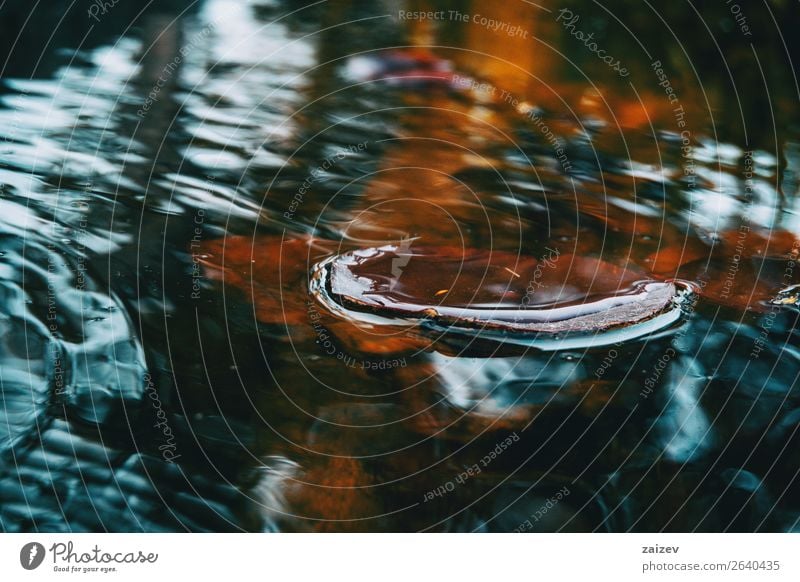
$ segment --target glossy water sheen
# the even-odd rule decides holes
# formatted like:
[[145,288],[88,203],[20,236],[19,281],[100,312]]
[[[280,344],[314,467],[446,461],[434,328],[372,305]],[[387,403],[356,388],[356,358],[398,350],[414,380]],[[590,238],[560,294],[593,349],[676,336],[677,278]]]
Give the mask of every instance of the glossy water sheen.
[[[557,6],[510,2],[448,2],[447,8],[521,25],[529,38],[513,37],[467,22],[413,22],[387,16],[385,3],[206,0],[194,3],[172,0],[148,5],[119,2],[95,23],[82,7],[6,2],[0,8],[0,390],[0,529],[4,531],[515,531],[529,520],[532,531],[792,531],[800,515],[800,353],[797,318],[800,157],[795,70],[798,14],[789,4],[747,13],[755,35],[745,43],[724,2],[703,7],[704,26],[684,5],[636,8],[576,0],[569,6],[609,53],[624,59],[630,75],[621,78],[555,21]],[[679,121],[652,63],[659,59],[686,115]],[[529,518],[565,487],[571,492],[536,522]],[[610,303],[625,302],[609,324],[599,319]],[[658,300],[642,312],[628,310],[650,294]],[[320,283],[339,264],[345,279]],[[521,310],[530,280],[542,283]],[[481,471],[450,487],[468,466]]]
[[[644,274],[635,269],[623,269],[601,261],[558,255],[540,260],[521,257],[509,253],[443,248],[403,249],[395,245],[372,249],[364,249],[329,259],[314,268],[311,290],[326,308],[344,318],[378,322],[377,318],[361,314],[373,314],[387,318],[387,325],[397,324],[397,319],[424,321],[426,327],[441,328],[486,339],[498,336],[501,341],[549,349],[564,335],[579,335],[562,344],[571,348],[620,342],[618,331],[623,327],[627,339],[654,332],[676,321],[680,313],[678,291],[674,283],[636,280]],[[525,279],[516,270],[529,274]]]

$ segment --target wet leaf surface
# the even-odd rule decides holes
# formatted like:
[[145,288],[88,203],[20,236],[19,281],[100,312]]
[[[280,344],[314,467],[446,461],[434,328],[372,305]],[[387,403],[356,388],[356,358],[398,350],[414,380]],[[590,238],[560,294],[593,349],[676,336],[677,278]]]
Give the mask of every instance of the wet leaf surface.
[[57,3],[4,3],[0,9],[0,41],[4,62],[0,108],[0,531],[789,531],[798,529],[800,366],[798,236],[800,156],[795,70],[798,12],[786,2],[746,14],[755,34],[743,42],[726,3],[703,5],[703,35],[695,13],[676,3],[638,10],[575,0],[581,27],[627,68],[621,76],[541,8],[525,2],[457,2],[449,7],[519,27],[517,35],[469,21],[390,18],[386,3],[207,0],[187,8],[181,3],[119,4],[96,22]]

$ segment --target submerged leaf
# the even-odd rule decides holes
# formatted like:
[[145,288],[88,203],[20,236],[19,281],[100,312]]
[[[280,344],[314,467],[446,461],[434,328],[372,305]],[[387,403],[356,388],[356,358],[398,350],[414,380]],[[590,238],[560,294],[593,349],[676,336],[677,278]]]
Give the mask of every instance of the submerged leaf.
[[[512,253],[461,249],[453,247],[418,247],[406,249],[390,246],[359,250],[340,255],[319,265],[314,276],[314,289],[319,299],[327,308],[343,317],[373,323],[396,324],[398,320],[414,321],[433,327],[477,333],[483,337],[494,332],[517,334],[536,340],[541,334],[551,339],[562,334],[593,334],[645,322],[674,309],[678,291],[674,283],[654,281],[634,267],[613,265],[598,259],[560,254],[553,249],[539,259],[519,256]],[[446,296],[438,292],[448,288]]]

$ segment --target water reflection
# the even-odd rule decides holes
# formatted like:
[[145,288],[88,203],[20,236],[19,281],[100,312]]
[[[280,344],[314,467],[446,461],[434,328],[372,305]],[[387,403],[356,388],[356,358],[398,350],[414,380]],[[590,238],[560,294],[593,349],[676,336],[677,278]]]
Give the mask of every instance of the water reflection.
[[[623,60],[630,76],[622,77],[568,31],[550,3],[326,3],[205,1],[161,3],[139,15],[121,2],[97,23],[78,5],[60,26],[57,9],[37,7],[37,26],[0,36],[6,63],[0,83],[0,271],[2,275],[0,522],[4,531],[164,530],[369,531],[517,531],[796,530],[799,349],[797,345],[797,90],[788,55],[796,55],[796,40],[780,36],[768,11],[749,11],[752,35],[746,37],[722,4],[702,14],[717,44],[691,9],[659,7],[664,21],[622,6],[575,2],[576,29],[593,30],[598,47]],[[548,248],[661,281],[683,280],[699,291],[676,326],[646,339],[564,350],[465,353],[461,343],[433,347],[403,327],[402,337],[309,308],[309,275],[314,265],[335,255],[407,241],[429,248],[476,249],[537,258]],[[457,10],[468,19],[406,19],[400,10]],[[775,2],[776,21],[790,31],[798,14]],[[3,29],[25,17],[27,8],[8,7]],[[49,45],[40,36],[45,22],[60,31]],[[493,29],[475,16],[510,25]]]

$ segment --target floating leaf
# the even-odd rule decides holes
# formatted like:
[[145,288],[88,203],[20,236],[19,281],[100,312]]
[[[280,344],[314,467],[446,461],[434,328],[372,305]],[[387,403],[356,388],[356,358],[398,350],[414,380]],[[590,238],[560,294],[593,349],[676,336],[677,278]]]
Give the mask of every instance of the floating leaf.
[[[396,325],[402,321],[483,335],[499,332],[521,335],[532,340],[556,338],[565,333],[593,334],[642,323],[674,310],[674,301],[678,292],[674,283],[654,281],[633,266],[625,268],[592,258],[559,254],[555,248],[539,259],[519,256],[512,253],[461,249],[454,247],[413,247],[405,249],[391,245],[345,253],[322,263],[316,269],[313,286],[317,296],[323,305],[344,319],[358,320],[371,325]],[[438,303],[430,299],[443,287],[450,290]]]

